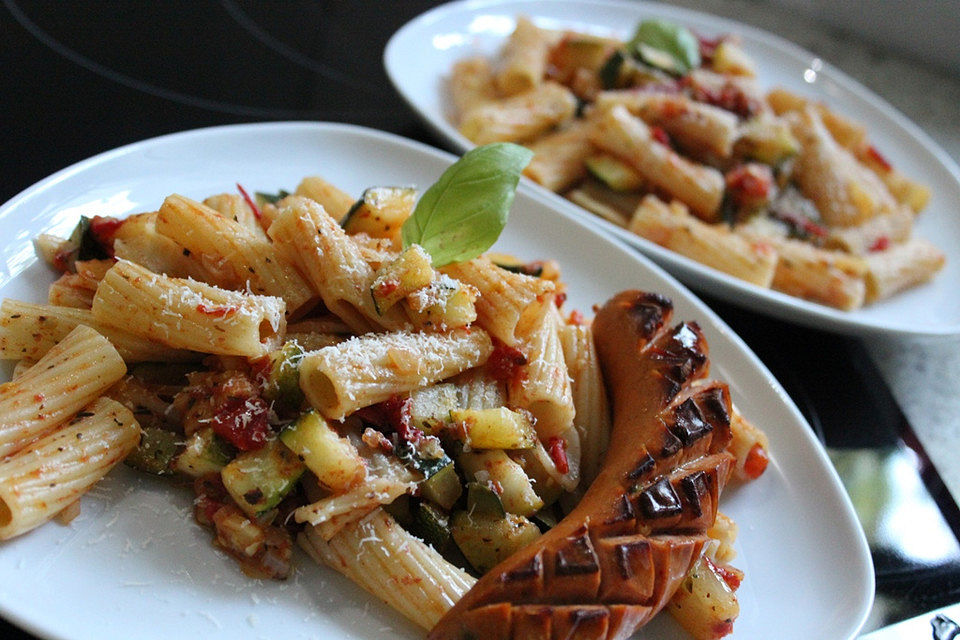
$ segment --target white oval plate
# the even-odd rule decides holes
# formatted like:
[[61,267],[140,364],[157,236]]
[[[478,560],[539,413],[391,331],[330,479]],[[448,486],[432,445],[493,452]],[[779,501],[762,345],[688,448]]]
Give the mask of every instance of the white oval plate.
[[752,285],[677,254],[591,214],[536,184],[558,207],[579,213],[593,225],[630,243],[692,287],[765,314],[819,328],[851,334],[951,335],[960,333],[960,218],[956,211],[960,196],[960,169],[925,133],[884,101],[841,72],[789,42],[755,28],[694,11],[651,3],[596,0],[558,0],[543,2],[532,0],[470,0],[447,4],[420,15],[400,29],[389,42],[383,58],[389,78],[406,102],[456,150],[464,151],[474,146],[452,126],[452,107],[445,84],[454,62],[470,55],[493,55],[513,28],[517,14],[528,15],[543,27],[574,29],[628,39],[638,21],[648,17],[665,18],[690,27],[705,35],[739,34],[748,53],[757,61],[761,87],[782,86],[827,103],[867,125],[872,140],[901,171],[930,185],[934,194],[926,211],[919,217],[915,233],[934,242],[947,256],[947,266],[932,282],[854,312],[845,312]]
[[[0,614],[44,637],[75,640],[199,637],[229,640],[239,638],[421,638],[426,635],[344,578],[298,552],[296,573],[285,584],[244,578],[233,561],[211,548],[211,534],[192,522],[190,490],[119,467],[83,499],[82,514],[67,527],[51,523],[0,546]],[[523,185],[497,249],[532,258],[557,257],[570,288],[570,305],[585,312],[621,289],[642,288],[662,292],[674,299],[678,318],[697,320],[708,338],[716,376],[728,381],[740,409],[769,432],[774,458],[764,477],[751,485],[725,494],[724,508],[740,525],[738,566],[746,571],[735,638],[793,638],[808,640],[852,637],[863,621],[874,595],[872,565],[862,532],[838,479],[807,424],[776,381],[732,331],[685,289],[643,257],[605,237],[576,216],[554,210],[533,190]],[[395,136],[346,125],[279,123],[223,127],[167,136],[124,147],[74,165],[32,187],[0,208],[0,251],[6,268],[0,280],[0,296],[41,301],[54,274],[34,257],[30,240],[40,232],[67,233],[81,214],[117,215],[154,209],[173,191],[194,198],[235,190],[235,184],[264,191],[295,187],[302,176],[319,173],[353,194],[370,185],[412,184],[426,189],[453,160],[453,156]],[[666,615],[645,638],[675,638],[676,628]]]

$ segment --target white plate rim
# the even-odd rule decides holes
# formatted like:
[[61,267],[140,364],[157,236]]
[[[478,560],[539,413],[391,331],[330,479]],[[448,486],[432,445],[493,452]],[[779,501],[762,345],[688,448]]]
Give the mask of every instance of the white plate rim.
[[[509,5],[523,5],[530,9],[529,15],[535,16],[536,6],[571,4],[628,10],[637,13],[646,9],[683,17],[712,20],[719,31],[725,30],[747,36],[800,60],[818,61],[822,66],[817,73],[849,91],[916,141],[922,151],[930,155],[953,179],[954,186],[960,195],[960,167],[925,131],[882,98],[825,60],[782,37],[744,23],[695,10],[644,0],[629,3],[620,0],[456,0],[432,9],[410,20],[391,37],[383,53],[384,66],[395,89],[411,109],[454,150],[461,153],[475,146],[452,126],[442,114],[438,115],[424,103],[422,97],[410,91],[404,82],[403,63],[400,51],[416,38],[421,38],[433,23],[449,17]],[[960,334],[960,316],[951,322],[919,327],[909,318],[882,320],[863,315],[862,310],[845,312],[747,283],[675,253],[588,212],[528,179],[523,178],[554,201],[554,205],[590,218],[596,225],[646,254],[689,286],[700,289],[706,282],[712,294],[744,307],[784,320],[840,333],[859,336],[927,337],[948,337]]]
[[[873,567],[864,535],[854,515],[852,505],[823,449],[812,436],[812,432],[797,408],[762,363],[733,331],[703,303],[665,272],[643,256],[628,250],[625,244],[614,239],[604,237],[578,216],[554,209],[553,213],[559,215],[582,232],[617,249],[637,266],[638,271],[659,279],[676,290],[672,297],[695,310],[699,322],[716,336],[711,338],[711,345],[729,351],[728,357],[734,357],[747,363],[749,375],[760,376],[765,386],[759,393],[774,394],[779,406],[800,429],[789,434],[808,444],[806,452],[814,457],[826,475],[825,481],[837,493],[831,497],[840,509],[835,514],[853,538],[855,564],[864,579],[858,583],[857,606],[851,617],[844,620],[851,639],[866,620],[873,598]],[[359,126],[333,123],[277,122],[219,126],[170,134],[130,144],[86,159],[59,171],[25,190],[0,207],[0,223],[6,233],[9,214],[26,202],[62,181],[96,167],[114,158],[150,149],[159,144],[196,142],[222,135],[267,134],[274,132],[301,131],[311,133],[352,136],[379,144],[396,145],[417,154],[448,163],[456,158],[447,153],[399,136]],[[39,636],[67,640],[74,636],[53,633],[41,620],[23,615],[8,606],[5,598],[0,593],[0,612],[9,620]],[[520,185],[517,200],[528,199],[547,209],[553,208],[549,199],[527,185]],[[5,241],[0,247],[0,255],[7,253],[7,245]],[[0,290],[7,285],[0,282]],[[4,544],[0,544],[1,558]]]

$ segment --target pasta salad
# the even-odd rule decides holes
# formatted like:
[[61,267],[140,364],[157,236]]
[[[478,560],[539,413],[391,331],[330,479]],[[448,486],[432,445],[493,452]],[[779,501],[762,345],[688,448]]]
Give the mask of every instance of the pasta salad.
[[667,249],[755,285],[844,310],[854,310],[930,280],[944,266],[944,254],[929,241],[912,235],[914,220],[929,202],[930,189],[900,173],[872,143],[865,127],[828,107],[782,89],[763,90],[756,81],[756,64],[734,36],[704,38],[679,25],[661,20],[643,20],[629,40],[541,28],[522,15],[497,56],[464,59],[455,64],[448,80],[455,122],[463,135],[478,145],[502,139],[526,145],[536,153],[525,174],[531,179],[597,215]]
[[[318,176],[304,178],[293,192],[218,194],[199,201],[173,193],[154,211],[125,217],[82,219],[69,239],[40,236],[36,250],[59,274],[44,305],[5,299],[0,306],[0,358],[18,361],[12,380],[0,387],[0,540],[22,535],[52,518],[67,522],[78,513],[81,496],[121,461],[193,491],[195,520],[211,529],[214,544],[251,577],[282,580],[290,574],[295,540],[317,561],[343,573],[415,623],[440,635],[441,620],[460,620],[454,608],[477,583],[520,551],[534,549],[573,512],[604,469],[616,430],[616,389],[634,386],[607,382],[590,320],[565,306],[565,287],[558,262],[486,253],[503,228],[528,151],[511,144],[492,144],[467,153],[421,195],[413,187],[374,186],[355,198]],[[661,319],[638,323],[656,379],[669,379],[668,393],[650,405],[658,427],[651,439],[681,438],[631,477],[631,499],[640,504],[675,497],[679,511],[654,512],[636,535],[697,531],[687,543],[668,547],[663,561],[683,566],[657,582],[657,607],[643,605],[650,616],[665,606],[698,638],[718,637],[728,632],[738,610],[734,589],[743,575],[731,565],[736,525],[717,511],[716,499],[728,479],[747,481],[762,475],[768,457],[766,436],[733,408],[724,384],[707,383],[706,345],[694,324],[670,325],[671,304],[655,294],[638,294],[636,312]],[[633,442],[623,449],[643,460],[648,446]],[[579,606],[601,606],[598,594]],[[687,589],[671,600],[682,579]]]

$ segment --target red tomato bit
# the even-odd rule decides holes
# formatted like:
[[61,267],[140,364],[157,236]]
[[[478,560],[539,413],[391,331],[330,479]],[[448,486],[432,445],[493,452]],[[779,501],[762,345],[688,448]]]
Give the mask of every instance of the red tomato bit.
[[671,146],[671,141],[670,137],[664,129],[658,126],[650,127],[651,136],[658,142],[666,146]]
[[742,583],[743,575],[740,571],[732,567],[725,565],[719,565],[715,563],[708,557],[704,556],[703,558],[705,562],[712,571],[723,580],[731,590],[736,591]]
[[877,238],[870,246],[868,250],[871,252],[883,251],[889,248],[890,244],[890,238],[884,235]]
[[510,382],[519,374],[520,368],[527,363],[527,358],[521,351],[513,347],[508,346],[501,342],[496,341],[495,349],[487,361],[486,366],[488,373],[495,379],[501,382]]
[[241,451],[248,451],[260,449],[267,443],[270,431],[268,421],[269,406],[260,396],[241,397],[227,396],[216,408],[216,412],[211,421],[212,428],[215,433],[228,441]]
[[113,244],[117,232],[122,225],[124,221],[112,217],[98,216],[94,216],[90,221],[90,233],[99,245],[112,257],[114,256]]
[[748,453],[744,463],[744,472],[750,479],[755,479],[762,475],[769,463],[769,458],[767,452],[761,444],[757,443],[752,447]]
[[548,440],[547,446],[547,450],[557,469],[561,474],[565,474],[569,472],[569,463],[566,451],[566,443],[564,439],[558,436],[554,436]]
[[883,170],[887,172],[891,171],[893,168],[889,162],[873,145],[869,145],[866,151],[867,155],[875,162],[880,165]]
[[262,218],[262,213],[259,208],[255,202],[241,184],[237,183],[236,185],[239,191],[246,202],[252,209],[256,219],[259,220]]
[[411,424],[411,417],[412,399],[409,397],[393,396],[382,404],[390,425],[397,433],[399,438],[413,445],[419,444],[424,437],[423,432]]

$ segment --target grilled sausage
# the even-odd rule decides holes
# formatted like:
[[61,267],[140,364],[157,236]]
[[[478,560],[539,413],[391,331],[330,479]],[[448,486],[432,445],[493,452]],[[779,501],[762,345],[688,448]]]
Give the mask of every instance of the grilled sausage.
[[593,640],[626,638],[663,608],[700,554],[716,515],[718,499],[735,461],[726,449],[730,441],[731,401],[726,384],[705,381],[709,366],[707,345],[696,323],[671,324],[672,301],[660,295],[629,290],[614,297],[597,313],[592,329],[613,405],[614,425],[604,466],[576,509],[536,541],[489,571],[444,617],[430,633],[429,640],[547,640],[555,638]]

